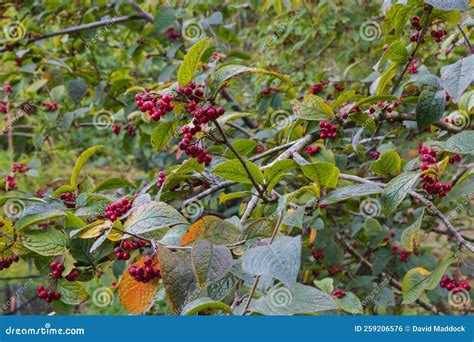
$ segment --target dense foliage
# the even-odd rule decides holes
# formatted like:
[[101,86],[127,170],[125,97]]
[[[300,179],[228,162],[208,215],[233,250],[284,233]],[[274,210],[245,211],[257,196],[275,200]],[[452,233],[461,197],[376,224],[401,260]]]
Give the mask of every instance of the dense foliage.
[[472,0],[346,1],[253,0],[249,1],[84,1],[24,1],[0,4],[1,97],[0,166],[0,279],[5,313],[14,314],[209,314],[260,315],[342,314],[466,314],[470,308],[473,247],[472,213],[474,135],[470,118],[474,115],[474,61],[471,33]]

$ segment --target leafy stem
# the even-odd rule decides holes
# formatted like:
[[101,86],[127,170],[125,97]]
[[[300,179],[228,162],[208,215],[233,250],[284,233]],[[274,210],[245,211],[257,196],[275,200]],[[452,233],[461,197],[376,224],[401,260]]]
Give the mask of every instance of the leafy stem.
[[221,134],[223,141],[223,142],[233,153],[237,158],[242,165],[250,180],[256,189],[262,199],[266,202],[267,200],[263,191],[253,176],[248,167],[245,160],[243,158],[230,142],[225,132],[218,122],[218,121],[214,119],[213,121],[212,121]]

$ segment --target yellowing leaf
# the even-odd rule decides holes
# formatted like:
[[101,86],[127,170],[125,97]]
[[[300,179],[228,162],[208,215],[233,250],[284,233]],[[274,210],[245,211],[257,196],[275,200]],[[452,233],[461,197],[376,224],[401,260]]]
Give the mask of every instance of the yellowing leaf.
[[239,229],[232,224],[217,217],[208,215],[202,218],[193,224],[183,236],[180,242],[180,246],[185,246],[200,239],[204,238],[217,245],[234,243],[238,241],[241,233]]
[[[157,292],[160,279],[156,278],[147,283],[137,282],[126,270],[118,285],[118,296],[121,303],[128,312],[132,314],[141,314],[150,306]],[[153,258],[152,267],[155,268],[159,266],[157,257]],[[135,266],[144,266],[144,258],[133,264]]]

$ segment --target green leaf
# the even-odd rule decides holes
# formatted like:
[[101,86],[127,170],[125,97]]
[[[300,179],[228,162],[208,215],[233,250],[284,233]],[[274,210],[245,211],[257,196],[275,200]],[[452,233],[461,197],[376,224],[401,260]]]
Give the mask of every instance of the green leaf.
[[68,241],[67,236],[55,229],[51,228],[43,231],[39,230],[32,230],[25,233],[21,237],[23,246],[24,246],[30,250],[44,256],[49,256],[60,255],[65,253],[65,249]]
[[[255,151],[255,149],[258,144],[256,141],[248,139],[238,139],[233,142],[232,145],[237,151],[241,156],[246,156],[250,154]],[[228,150],[225,154],[224,156],[229,159],[235,159],[238,157],[230,150]]]
[[224,303],[216,301],[214,299],[206,297],[202,297],[195,300],[190,303],[185,305],[181,311],[181,315],[189,316],[196,315],[200,312],[205,310],[218,311],[222,311],[226,313],[231,315],[233,314],[232,310],[229,306]]
[[83,286],[78,282],[71,282],[64,280],[58,280],[57,290],[61,295],[61,301],[66,304],[73,305],[78,305],[87,300],[89,296],[87,292]]
[[279,74],[275,72],[269,71],[262,69],[248,67],[240,65],[230,64],[232,65],[227,65],[219,69],[212,74],[210,84],[210,97],[215,98],[220,90],[231,80],[237,76],[248,74],[264,74],[272,76],[278,78],[287,83],[292,84],[292,82],[290,78],[286,76]]
[[72,80],[68,83],[68,94],[70,98],[75,104],[79,104],[80,102],[87,92],[87,84],[85,80],[81,78],[76,78],[78,79]]
[[335,188],[339,177],[340,171],[337,167],[330,163],[324,162],[318,162],[306,165],[301,165],[300,167],[306,177],[307,177],[317,184],[321,188],[325,187],[328,188]]
[[275,227],[275,221],[269,218],[262,217],[260,218],[253,219],[246,221],[242,235],[242,240],[247,240],[259,237],[262,238],[270,238]]
[[458,259],[453,252],[448,252],[443,258],[439,265],[431,272],[421,267],[414,268],[408,271],[403,279],[402,286],[403,304],[410,304],[416,301],[422,294],[426,290],[431,290],[435,288],[448,267]]
[[394,211],[407,195],[417,181],[419,177],[419,172],[406,172],[391,180],[387,185],[382,193],[382,197],[381,197],[384,216],[390,215]]
[[439,90],[435,92],[430,90],[424,90],[419,97],[418,102],[416,108],[416,119],[418,128],[421,129],[425,128],[429,126],[433,123],[439,120],[443,117],[445,106],[446,98],[444,90]]
[[[127,219],[124,225],[126,231],[130,233],[140,235],[145,233],[154,232],[154,238],[159,239],[163,236],[170,227],[182,224],[188,224],[187,220],[174,208],[163,202],[157,202],[153,201],[137,207]],[[161,237],[157,237],[156,232],[160,230]]]
[[251,306],[251,311],[267,315],[301,315],[327,311],[336,309],[337,306],[333,298],[328,294],[313,287],[297,283],[292,289],[280,286],[276,286],[269,290],[265,296],[253,302]]
[[456,104],[464,92],[474,79],[474,55],[470,55],[472,56],[462,58],[457,62],[453,64],[445,66],[441,69],[441,83],[443,87],[448,93]]
[[286,159],[280,160],[274,163],[269,167],[264,169],[264,173],[263,173],[265,180],[267,184],[267,191],[271,191],[285,175],[289,173],[295,169],[297,165],[292,159]]
[[270,276],[279,280],[287,286],[291,288],[295,286],[301,262],[301,236],[293,237],[284,236],[269,245],[259,246],[246,250],[242,259],[242,267],[245,272],[252,275],[261,275]]
[[178,72],[178,84],[184,87],[185,86],[194,79],[194,75],[198,67],[198,65],[202,56],[205,51],[209,46],[211,42],[211,38],[205,37],[199,41],[192,46],[189,50],[185,56],[183,61],[180,66]]
[[250,191],[243,191],[239,192],[236,192],[227,194],[221,193],[219,196],[219,203],[225,203],[226,201],[234,199],[252,195],[253,193]]
[[382,75],[378,80],[377,87],[375,93],[375,95],[379,96],[384,94],[387,87],[389,83],[393,78],[395,75],[398,65],[397,63],[392,63]]
[[333,109],[321,98],[315,95],[307,95],[303,97],[302,102],[300,99],[296,99],[291,102],[293,109],[293,111],[300,119],[318,121],[327,120],[332,118],[334,114]]
[[377,160],[370,166],[370,170],[376,174],[380,176],[394,176],[398,175],[401,171],[402,167],[402,161],[398,153],[394,150],[390,150],[383,153],[378,160]]
[[70,185],[75,189],[77,189],[78,181],[78,177],[82,169],[87,162],[90,157],[98,151],[100,151],[103,147],[103,145],[100,145],[89,148],[82,153],[81,154],[77,160],[73,169],[72,172],[70,180]]
[[26,214],[16,221],[15,225],[15,229],[18,231],[22,230],[27,227],[34,224],[44,221],[59,217],[65,216],[65,213],[63,211],[56,209],[52,209],[48,207],[45,207],[42,209],[38,207],[38,211],[30,214]]
[[350,292],[346,292],[344,297],[340,298],[335,298],[335,300],[339,308],[347,312],[354,314],[360,314],[364,311],[363,310],[362,304],[359,298],[354,294]]
[[383,189],[377,185],[367,184],[358,184],[356,185],[352,185],[337,189],[331,192],[327,195],[321,198],[321,203],[331,204],[339,202],[354,197],[359,197],[377,194],[381,193]]
[[218,123],[222,126],[226,124],[227,122],[232,121],[237,119],[246,117],[250,117],[254,115],[253,113],[235,112],[226,112],[225,114],[221,116],[217,119]]
[[43,80],[38,80],[34,82],[28,87],[27,92],[36,92],[48,82],[48,80],[46,79],[41,79]]
[[194,244],[191,253],[191,257],[194,273],[199,287],[203,288],[210,284],[223,278],[228,273],[232,266],[233,262],[232,254],[228,248],[223,246],[215,246],[205,239],[201,239]]
[[450,137],[446,142],[444,146],[444,150],[450,152],[462,154],[470,154],[474,153],[474,131],[464,131]]
[[333,282],[335,281],[331,278],[325,278],[321,280],[314,280],[313,284],[321,290],[327,293],[331,293],[334,289]]
[[[216,175],[225,179],[241,183],[248,184],[252,184],[252,183],[245,169],[239,160],[231,160],[222,163],[218,165],[211,171]],[[250,172],[253,177],[258,184],[262,184],[264,180],[263,174],[262,173],[257,165],[249,161],[245,161],[246,165]]]
[[68,184],[67,185],[63,185],[58,188],[53,192],[52,197],[53,198],[57,198],[62,194],[68,192],[72,192],[76,189],[74,187]]
[[459,104],[459,109],[464,111],[468,113],[472,113],[474,110],[474,91],[471,91],[464,93],[460,99]]
[[115,189],[125,188],[132,187],[130,188],[135,188],[137,187],[128,180],[124,178],[110,178],[96,186],[93,190],[93,192],[99,192],[99,191]]
[[170,307],[173,313],[179,313],[185,304],[188,297],[196,288],[196,284],[190,257],[186,254],[180,251],[172,252],[171,250],[164,247],[158,247],[158,255],[161,274],[166,296]]
[[384,54],[382,58],[382,61],[390,60],[395,63],[402,64],[403,64],[407,61],[409,56],[405,44],[399,41],[394,41],[396,42],[391,43],[388,49]]
[[172,121],[168,122],[162,122],[157,125],[154,129],[151,136],[151,142],[152,146],[155,151],[160,152],[168,143],[173,137],[175,132],[178,125],[178,121]]
[[419,246],[420,240],[420,229],[424,214],[424,209],[421,214],[415,221],[415,222],[403,231],[400,240],[402,245],[407,251],[412,252],[414,247],[415,246]]
[[452,10],[467,11],[468,9],[468,0],[425,0],[425,2],[431,5],[436,8],[446,11],[454,11]]
[[374,119],[365,113],[363,112],[355,112],[357,113],[352,113],[349,117],[350,120],[353,121],[360,127],[366,128],[370,133],[374,134],[376,130],[376,124]]

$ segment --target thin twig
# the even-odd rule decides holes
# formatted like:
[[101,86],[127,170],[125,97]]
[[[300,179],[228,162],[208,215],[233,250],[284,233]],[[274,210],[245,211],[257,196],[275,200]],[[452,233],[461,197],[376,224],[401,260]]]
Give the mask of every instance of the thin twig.
[[459,30],[463,36],[466,44],[467,45],[469,54],[472,54],[474,51],[472,46],[469,40],[469,39],[465,33],[462,26],[459,23],[457,26]]

